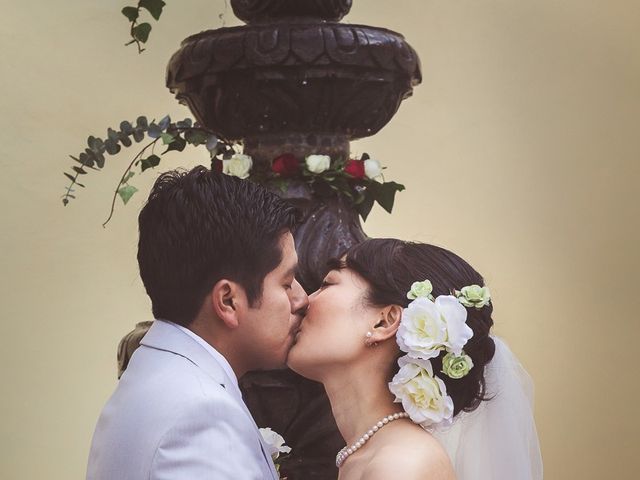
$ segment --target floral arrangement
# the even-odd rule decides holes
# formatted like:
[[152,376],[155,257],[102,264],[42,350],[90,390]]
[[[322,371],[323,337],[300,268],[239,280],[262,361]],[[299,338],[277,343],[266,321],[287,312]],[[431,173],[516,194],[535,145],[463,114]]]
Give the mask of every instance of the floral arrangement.
[[[413,421],[425,428],[432,428],[438,425],[447,425],[453,418],[454,404],[439,373],[443,374],[453,379],[460,379],[467,375],[474,366],[472,360],[464,351],[464,347],[473,335],[472,329],[466,324],[467,316],[467,308],[482,308],[490,303],[491,297],[489,288],[473,285],[454,291],[452,295],[444,295],[434,298],[432,294],[432,283],[428,280],[413,283],[406,297],[412,301],[403,312],[400,326],[397,333],[397,342],[401,350],[406,353],[398,362],[400,369],[389,384],[390,391],[396,396],[395,402],[402,403],[404,409]],[[442,361],[442,372],[435,372],[431,360],[439,356],[446,351]]]
[[[283,437],[268,427],[259,429],[262,438],[269,449],[268,453],[271,457],[276,467],[276,471],[280,474],[280,465],[282,460],[291,452],[291,448],[286,445]],[[281,480],[286,480],[286,477],[281,477]]]
[[125,205],[138,190],[132,180],[136,175],[157,167],[166,153],[181,152],[189,145],[206,149],[211,159],[212,170],[277,188],[285,191],[291,182],[300,181],[308,185],[319,196],[343,195],[350,200],[358,212],[365,220],[376,202],[391,214],[396,192],[404,190],[404,185],[384,181],[382,163],[364,154],[359,158],[331,158],[326,155],[310,155],[302,159],[288,153],[279,156],[266,165],[257,165],[250,156],[243,153],[241,145],[221,139],[188,118],[174,123],[168,115],[157,121],[140,115],[135,122],[122,121],[118,129],[109,128],[104,138],[89,136],[84,151],[70,157],[77,164],[63,174],[70,182],[62,196],[64,206],[76,197],[76,187],[86,187],[80,181],[90,170],[99,171],[105,167],[106,157],[116,155],[123,149],[149,139],[134,157],[124,171],[112,196],[110,213],[103,226],[112,218],[118,196]]
[[324,196],[335,194],[341,194],[350,199],[356,209],[365,221],[374,203],[378,203],[391,214],[396,192],[404,190],[404,186],[397,183],[384,181],[383,172],[384,168],[378,160],[370,158],[366,153],[356,159],[333,159],[327,155],[311,154],[302,159],[290,153],[285,153],[272,160],[268,166],[257,166],[249,155],[239,153],[213,158],[212,169],[228,175],[251,180],[264,185],[273,186],[285,191],[290,183],[295,180],[308,184],[317,195]]

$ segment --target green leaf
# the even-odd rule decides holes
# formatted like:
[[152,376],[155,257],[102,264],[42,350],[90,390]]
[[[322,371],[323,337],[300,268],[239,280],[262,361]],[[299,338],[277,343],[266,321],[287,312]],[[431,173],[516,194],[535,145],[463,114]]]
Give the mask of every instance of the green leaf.
[[132,33],[133,37],[142,43],[146,43],[148,39],[150,32],[152,28],[149,23],[143,23],[138,25],[132,29]]
[[194,129],[192,130],[188,130],[184,133],[184,137],[187,142],[195,146],[197,146],[206,143],[208,136],[209,135],[201,130]]
[[122,183],[127,183],[135,174],[134,172],[130,171],[128,173],[122,181]]
[[138,8],[129,6],[128,7],[124,7],[121,12],[126,17],[127,17],[130,22],[134,22],[138,19],[139,13]]
[[167,150],[166,149],[164,153],[166,153],[170,151],[179,151],[179,152],[183,151],[186,145],[186,141],[181,137],[178,136],[169,144]]
[[126,205],[131,198],[138,190],[136,187],[129,185],[125,185],[118,190],[118,193],[124,203]]
[[174,141],[175,137],[172,135],[168,133],[162,133],[161,136],[162,140],[165,145],[169,145],[170,144]]
[[156,155],[152,155],[145,159],[142,159],[141,164],[141,169],[143,172],[147,169],[156,167],[160,162],[160,157]]
[[396,192],[404,190],[406,188],[402,185],[394,182],[388,182],[383,184],[378,184],[374,190],[375,200],[389,213],[391,213],[393,208],[395,197]]
[[374,204],[374,200],[373,195],[367,193],[361,203],[357,204],[355,207],[358,212],[362,217],[365,222]]
[[159,20],[162,12],[163,8],[166,4],[163,0],[139,0],[139,6],[148,10],[155,20]]

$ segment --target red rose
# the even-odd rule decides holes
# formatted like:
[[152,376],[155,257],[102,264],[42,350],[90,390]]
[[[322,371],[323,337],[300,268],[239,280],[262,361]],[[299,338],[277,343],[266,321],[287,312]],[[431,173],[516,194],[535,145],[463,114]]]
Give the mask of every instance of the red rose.
[[213,159],[212,164],[212,169],[214,172],[221,173],[223,172],[223,164],[222,160],[218,159]]
[[272,166],[272,171],[279,174],[284,177],[291,177],[296,175],[300,170],[300,163],[294,155],[289,153],[286,153],[279,156],[273,161]]
[[351,159],[347,161],[345,166],[344,171],[351,176],[357,179],[363,179],[365,175],[364,161]]

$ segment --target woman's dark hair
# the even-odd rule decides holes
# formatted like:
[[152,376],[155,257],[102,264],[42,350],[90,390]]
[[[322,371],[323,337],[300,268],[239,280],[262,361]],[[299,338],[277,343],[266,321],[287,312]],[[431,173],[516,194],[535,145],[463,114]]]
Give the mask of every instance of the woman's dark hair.
[[244,287],[251,305],[261,300],[264,277],[282,262],[282,251],[279,243],[283,234],[294,229],[299,221],[299,212],[291,205],[273,193],[251,182],[211,171],[200,166],[188,171],[172,171],[162,174],[155,183],[149,198],[139,216],[138,260],[142,281],[151,300],[154,318],[166,319],[184,326],[190,324],[201,307],[204,299],[215,283],[224,278],[236,281]]
[[[473,284],[484,286],[484,278],[464,260],[450,251],[433,245],[401,241],[396,239],[369,239],[349,249],[346,255],[346,267],[356,272],[371,285],[365,300],[368,304],[377,306],[396,305],[407,307],[410,301],[406,296],[413,282],[428,280],[432,282],[434,296],[449,295],[454,291]],[[467,324],[473,331],[473,336],[464,347],[464,352],[472,358],[474,366],[466,376],[460,379],[452,379],[443,374],[439,375],[446,385],[447,391],[454,403],[454,415],[462,411],[471,411],[478,407],[481,401],[486,400],[484,373],[485,365],[492,359],[495,352],[495,345],[489,334],[493,321],[491,316],[493,307],[489,304],[480,309],[467,308]],[[439,357],[431,360],[435,372],[441,372],[443,352]]]

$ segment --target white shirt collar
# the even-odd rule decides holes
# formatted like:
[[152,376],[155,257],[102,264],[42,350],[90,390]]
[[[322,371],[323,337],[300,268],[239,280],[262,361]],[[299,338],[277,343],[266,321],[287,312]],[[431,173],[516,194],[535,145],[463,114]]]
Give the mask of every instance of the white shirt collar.
[[231,366],[225,357],[206,341],[189,329],[169,321],[179,329],[191,337],[210,353],[222,367],[227,375],[233,382],[237,390],[239,390],[238,380]]

